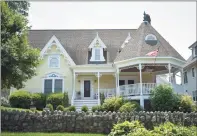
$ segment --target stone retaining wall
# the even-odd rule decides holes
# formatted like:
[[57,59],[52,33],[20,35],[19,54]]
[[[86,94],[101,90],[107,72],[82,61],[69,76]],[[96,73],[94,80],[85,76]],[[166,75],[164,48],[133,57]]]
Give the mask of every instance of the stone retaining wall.
[[109,133],[115,123],[122,122],[126,120],[131,121],[135,120],[139,120],[144,123],[145,127],[149,129],[153,128],[153,124],[159,124],[164,122],[169,121],[173,123],[180,123],[186,125],[186,126],[193,125],[197,126],[197,113],[192,113],[172,112],[174,113],[168,112],[135,112],[131,113],[99,112],[89,113],[69,112],[53,111],[55,112],[46,111],[40,112],[35,112],[10,110],[2,109],[1,112],[1,127],[2,131],[33,132],[75,132],[98,133],[105,133],[105,134]]

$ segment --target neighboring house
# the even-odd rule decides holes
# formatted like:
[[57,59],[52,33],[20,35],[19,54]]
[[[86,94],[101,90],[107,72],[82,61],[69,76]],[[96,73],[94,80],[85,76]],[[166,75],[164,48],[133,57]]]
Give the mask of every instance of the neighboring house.
[[184,66],[184,90],[189,93],[188,94],[192,96],[194,101],[197,101],[197,73],[196,75],[197,71],[197,42],[193,43],[189,48],[190,50],[191,48],[192,54],[187,61],[187,62]]
[[[106,97],[118,96],[121,95],[126,98],[139,101],[142,107],[146,106],[145,101],[149,100],[150,90],[157,85],[156,76],[164,74],[169,74],[171,79],[169,83],[171,84],[177,93],[183,93],[183,87],[175,83],[174,75],[182,70],[183,66],[186,62],[182,56],[156,31],[148,21],[143,21],[138,29],[107,29],[73,30],[29,30],[29,42],[33,47],[41,49],[41,54],[42,60],[40,64],[37,68],[37,76],[35,76],[31,79],[27,81],[25,89],[31,92],[40,92],[44,93],[61,92],[67,91],[69,95],[70,103],[79,109],[83,105],[88,105],[88,107],[100,104],[100,92],[104,92]],[[157,57],[151,56],[147,56],[146,54],[157,49],[159,49]]]

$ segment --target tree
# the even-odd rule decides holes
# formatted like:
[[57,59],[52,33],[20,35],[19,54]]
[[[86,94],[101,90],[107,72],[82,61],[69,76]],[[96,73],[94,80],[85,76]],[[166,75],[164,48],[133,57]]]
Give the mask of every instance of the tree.
[[[29,46],[27,37],[29,28],[27,25],[28,21],[26,17],[22,13],[21,15],[21,11],[28,11],[24,9],[23,10],[23,6],[18,6],[16,3],[18,2],[13,2],[16,4],[11,4],[12,2],[12,1],[8,2],[5,2],[1,1],[1,80],[2,84],[1,88],[8,89],[12,87],[19,89],[23,87],[24,87],[24,82],[31,78],[32,76],[36,75],[36,69],[35,69],[39,63],[39,50]],[[8,5],[9,5],[13,5],[9,7]]]
[[162,111],[174,111],[179,110],[179,106],[181,97],[179,95],[175,94],[171,86],[165,85],[160,85],[156,87],[151,91],[150,102],[151,100],[151,105],[153,109],[153,110]]

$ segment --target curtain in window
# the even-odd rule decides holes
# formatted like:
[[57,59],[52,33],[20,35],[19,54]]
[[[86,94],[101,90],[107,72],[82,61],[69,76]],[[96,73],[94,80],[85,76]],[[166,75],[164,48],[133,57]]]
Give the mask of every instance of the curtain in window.
[[55,94],[57,92],[62,92],[62,88],[63,90],[62,85],[62,79],[55,79],[55,86],[54,90]]
[[95,49],[95,60],[100,60],[100,49]]
[[52,79],[46,79],[44,82],[44,92],[45,94],[52,93]]

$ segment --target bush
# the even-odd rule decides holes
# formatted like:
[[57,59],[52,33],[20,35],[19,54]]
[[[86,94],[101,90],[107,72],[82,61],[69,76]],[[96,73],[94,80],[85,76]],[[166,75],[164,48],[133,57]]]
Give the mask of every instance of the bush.
[[103,110],[108,111],[118,111],[121,106],[122,106],[123,102],[123,98],[121,97],[113,97],[111,98],[105,99],[105,100],[102,106],[103,108]]
[[69,101],[68,92],[64,92],[63,97],[63,105],[64,107],[68,107],[69,105]]
[[81,111],[87,112],[88,111],[88,107],[85,105],[81,107]]
[[9,96],[9,100],[11,107],[17,108],[21,108],[28,109],[30,108],[31,100],[31,94],[28,92],[23,90],[19,90],[14,92]]
[[48,104],[47,103],[46,108],[49,108],[50,111],[53,111],[53,105],[52,104]]
[[46,105],[46,96],[44,94],[40,93],[33,93],[32,95],[31,93],[32,103],[33,101],[33,106],[35,106],[37,110],[42,110]]
[[9,102],[5,97],[1,97],[1,106],[8,107],[10,107],[10,103]]
[[47,98],[46,103],[47,101],[47,105],[48,103],[52,104],[54,109],[56,109],[58,105],[63,105],[63,96],[64,98],[63,93],[54,93],[50,94]]
[[110,134],[108,135],[111,136],[125,136],[129,134],[129,133],[133,133],[136,129],[143,128],[145,127],[143,125],[138,122],[140,121],[134,121],[130,122],[126,121],[125,122],[114,125],[114,126]]
[[151,105],[153,109],[153,110],[158,111],[174,111],[178,110],[178,106],[180,101],[180,96],[175,94],[171,86],[165,85],[160,85],[156,87],[151,91],[150,99]]
[[180,103],[179,107],[180,111],[185,112],[190,112],[195,111],[195,106],[194,101],[193,101],[191,96],[187,95],[183,95],[182,94]]
[[104,93],[100,93],[100,99],[101,105],[104,103],[105,97]]
[[76,111],[76,110],[75,106],[69,106],[68,109],[70,111]]
[[130,103],[131,102],[128,102],[124,104],[120,107],[119,111],[122,112],[131,112],[135,110],[135,105]]
[[57,110],[64,111],[64,106],[62,105],[58,105],[56,109]]
[[143,110],[143,109],[138,102],[134,101],[130,101],[131,104],[134,105],[134,109],[135,111],[139,111]]
[[93,106],[92,108],[92,112],[99,111],[103,111],[103,109],[101,105],[96,105],[98,106]]
[[63,109],[65,110],[63,111],[68,112],[69,111],[69,107]]

